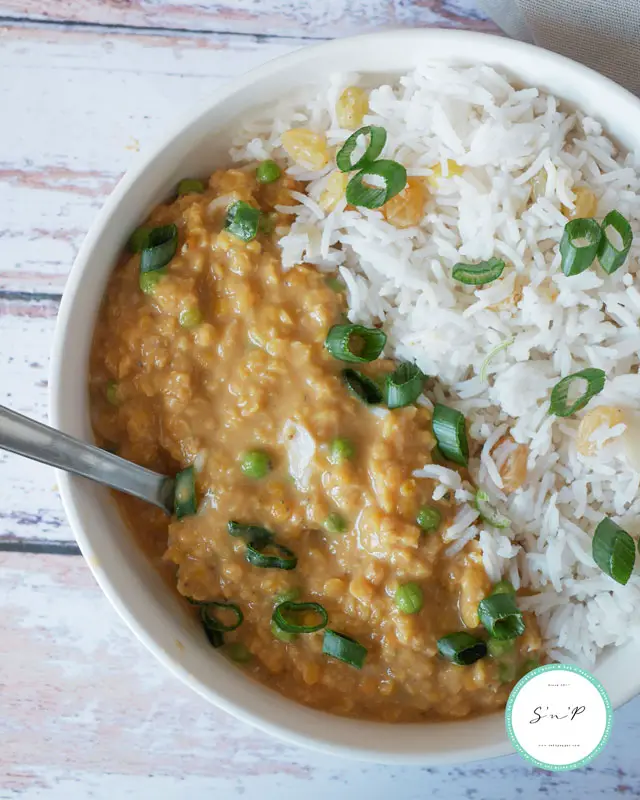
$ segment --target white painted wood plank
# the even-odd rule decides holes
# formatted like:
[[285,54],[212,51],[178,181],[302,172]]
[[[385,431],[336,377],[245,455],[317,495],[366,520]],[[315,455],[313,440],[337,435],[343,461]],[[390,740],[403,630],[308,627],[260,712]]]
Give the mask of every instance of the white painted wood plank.
[[159,137],[188,109],[212,94],[224,80],[298,47],[300,42],[257,42],[246,37],[109,34],[75,30],[4,27],[0,40],[0,106],[11,124],[3,126],[0,165],[0,290],[48,292],[61,292],[73,259],[91,222],[137,151]]
[[561,774],[534,770],[516,756],[454,768],[410,768],[360,764],[301,750],[260,734],[204,702],[167,673],[132,637],[101,595],[81,558],[0,553],[0,662],[2,666],[0,729],[0,796],[33,800],[182,800],[186,798],[264,798],[268,800],[349,800],[354,797],[450,800],[502,800],[548,798],[640,797],[640,765],[636,752],[640,713],[638,699],[616,713],[612,738],[604,753],[587,769]]
[[21,19],[71,21],[109,25],[122,25],[149,28],[180,29],[285,36],[332,37],[365,32],[383,27],[438,26],[460,26],[486,30],[496,30],[481,12],[475,0],[347,0],[323,0],[311,3],[292,0],[161,0],[77,0],[0,0],[0,17]]

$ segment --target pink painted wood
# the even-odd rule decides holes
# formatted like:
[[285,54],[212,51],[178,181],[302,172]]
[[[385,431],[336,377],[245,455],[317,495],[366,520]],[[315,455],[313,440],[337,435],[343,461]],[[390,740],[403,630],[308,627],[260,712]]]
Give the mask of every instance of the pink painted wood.
[[297,2],[293,0],[217,0],[187,0],[183,3],[171,0],[57,0],[53,3],[48,0],[1,0],[0,17],[35,20],[71,21],[104,25],[225,32],[247,34],[320,38],[349,35],[386,27],[436,26],[473,28],[478,30],[497,31],[496,26],[482,15],[473,0],[415,0],[411,2],[398,2],[394,0],[325,0],[321,2]]

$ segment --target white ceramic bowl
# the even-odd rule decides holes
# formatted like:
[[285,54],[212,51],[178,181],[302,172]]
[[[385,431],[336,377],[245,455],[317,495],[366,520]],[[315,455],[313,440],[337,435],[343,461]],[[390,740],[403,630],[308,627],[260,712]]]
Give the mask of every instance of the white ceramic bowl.
[[[573,62],[537,48],[506,39],[473,33],[447,30],[392,31],[335,41],[297,51],[270,63],[228,84],[207,106],[196,111],[154,151],[144,154],[118,185],[89,232],[69,277],[59,315],[52,364],[51,398],[52,424],[79,438],[91,439],[88,408],[88,359],[95,318],[110,273],[133,227],[141,222],[154,205],[168,195],[183,176],[205,173],[228,163],[229,133],[238,117],[256,105],[274,100],[295,86],[317,83],[335,71],[356,71],[386,78],[409,70],[421,58],[464,64],[483,62],[503,70],[523,85],[543,88],[597,118],[626,149],[640,149],[640,101],[605,78]],[[458,722],[412,725],[392,725],[339,718],[298,705],[250,679],[211,649],[201,631],[146,560],[121,521],[106,489],[60,472],[58,479],[64,506],[79,545],[104,593],[140,640],[174,674],[211,702],[258,728],[298,744],[310,746],[339,755],[390,763],[441,764],[496,756],[510,752],[502,713]],[[630,644],[604,655],[595,669],[616,707],[640,691],[640,674],[635,666],[640,660],[640,644]]]

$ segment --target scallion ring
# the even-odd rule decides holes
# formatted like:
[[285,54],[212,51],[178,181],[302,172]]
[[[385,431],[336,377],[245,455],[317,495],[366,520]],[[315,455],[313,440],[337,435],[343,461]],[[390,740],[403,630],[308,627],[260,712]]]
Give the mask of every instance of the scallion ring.
[[329,331],[325,341],[325,347],[333,357],[342,361],[354,363],[365,363],[370,362],[378,358],[384,348],[387,338],[386,334],[381,330],[353,324],[334,325]]
[[510,526],[511,522],[508,518],[500,513],[490,500],[489,496],[484,490],[477,490],[475,498],[475,505],[480,514],[481,519],[485,522],[494,527],[502,529]]
[[323,654],[330,656],[358,669],[361,669],[364,664],[367,654],[367,649],[353,638],[330,629],[325,629],[323,641]]
[[[628,220],[617,211],[613,210],[606,215],[602,223],[602,235],[597,254],[600,265],[610,275],[621,267],[628,255],[633,241],[633,232]],[[620,240],[615,244],[611,241],[609,231],[611,227]]]
[[351,369],[346,369],[342,371],[342,378],[347,388],[352,395],[367,405],[373,405],[380,404],[383,399],[383,394],[378,385],[373,381],[358,371]]
[[[343,172],[348,172],[363,168],[375,161],[382,151],[386,142],[387,136],[386,130],[382,127],[376,126],[364,126],[359,129],[349,136],[336,155],[336,163],[339,169]],[[358,145],[360,138],[367,136],[369,141],[364,153],[357,161],[352,162],[351,158],[354,151]]]
[[[285,601],[275,608],[272,616],[272,620],[276,627],[287,633],[311,633],[325,628],[328,622],[328,615],[325,608],[321,604],[314,602],[303,602]],[[301,616],[305,619],[313,613],[318,618],[317,622],[310,624],[304,624],[294,621]]]
[[[349,181],[346,191],[346,199],[349,204],[376,210],[402,191],[406,187],[407,177],[406,169],[396,161],[383,159],[368,165],[362,169]],[[369,177],[380,179],[384,185],[380,187],[368,185],[365,179]]]
[[221,648],[224,644],[224,637],[222,632],[218,630],[207,627],[203,625],[207,638],[210,644],[215,648]]
[[399,365],[394,372],[387,376],[385,381],[386,403],[389,409],[394,409],[404,407],[414,403],[422,393],[425,376],[416,364],[406,362]]
[[525,631],[525,626],[522,613],[517,607],[515,595],[510,593],[503,593],[499,594],[492,594],[481,601],[478,607],[478,614],[480,621],[492,638],[500,640],[513,639],[521,635]]
[[489,260],[480,262],[476,264],[458,263],[454,265],[452,272],[452,278],[466,285],[471,285],[478,286],[487,284],[496,280],[501,276],[505,268],[505,261],[495,258],[490,258]]
[[227,523],[227,529],[229,534],[234,537],[242,537],[245,541],[261,545],[265,545],[273,541],[275,537],[273,533],[267,529],[261,526],[244,524],[232,520]]
[[290,570],[295,568],[297,564],[297,556],[288,548],[276,542],[268,542],[255,539],[247,543],[245,558],[254,567]]
[[578,218],[571,221],[565,226],[560,246],[561,260],[561,266],[565,276],[575,276],[587,269],[593,262],[597,254],[603,233],[599,224],[593,219]]
[[634,568],[635,560],[635,546],[632,537],[611,519],[606,516],[598,525],[595,531],[592,542],[592,555],[595,562],[603,572],[621,585],[626,585]]
[[138,253],[148,246],[149,238],[152,229],[145,226],[141,226],[133,231],[128,241],[127,246],[131,253]]
[[175,254],[178,244],[178,233],[177,228],[173,223],[165,226],[155,228],[150,231],[141,253],[140,260],[140,273],[150,272],[161,268],[167,265],[171,260]]
[[237,201],[228,207],[224,229],[236,237],[246,242],[253,240],[258,233],[261,213],[260,210],[243,201]]
[[[550,401],[550,413],[560,417],[567,417],[580,410],[586,406],[592,397],[598,394],[603,390],[606,380],[606,376],[603,370],[595,368],[588,368],[579,372],[571,374],[558,382],[552,389]],[[568,400],[571,386],[577,380],[585,381],[587,385],[583,393],[570,404]]]
[[183,517],[195,514],[197,510],[195,475],[194,467],[190,466],[176,474],[174,492],[174,510],[177,518],[182,519]]
[[467,437],[465,419],[461,412],[441,404],[435,404],[432,420],[432,427],[439,449],[445,458],[462,466],[468,466],[469,449]]
[[446,635],[437,640],[437,647],[441,656],[447,660],[459,666],[469,666],[487,655],[487,647],[484,641],[466,632],[457,632]]
[[[229,632],[235,630],[242,624],[244,617],[242,610],[236,604],[223,602],[209,602],[200,604],[200,613],[202,622],[205,628],[222,632]],[[230,611],[234,618],[230,624],[226,623],[216,615],[216,610],[225,613]]]

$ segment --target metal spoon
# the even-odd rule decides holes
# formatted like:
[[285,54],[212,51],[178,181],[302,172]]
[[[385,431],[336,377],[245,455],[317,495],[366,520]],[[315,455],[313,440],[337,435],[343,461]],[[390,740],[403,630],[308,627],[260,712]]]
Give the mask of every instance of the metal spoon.
[[0,405],[0,448],[81,476],[129,494],[162,508],[168,514],[173,513],[175,480],[137,465],[99,448],[84,442],[8,409]]

